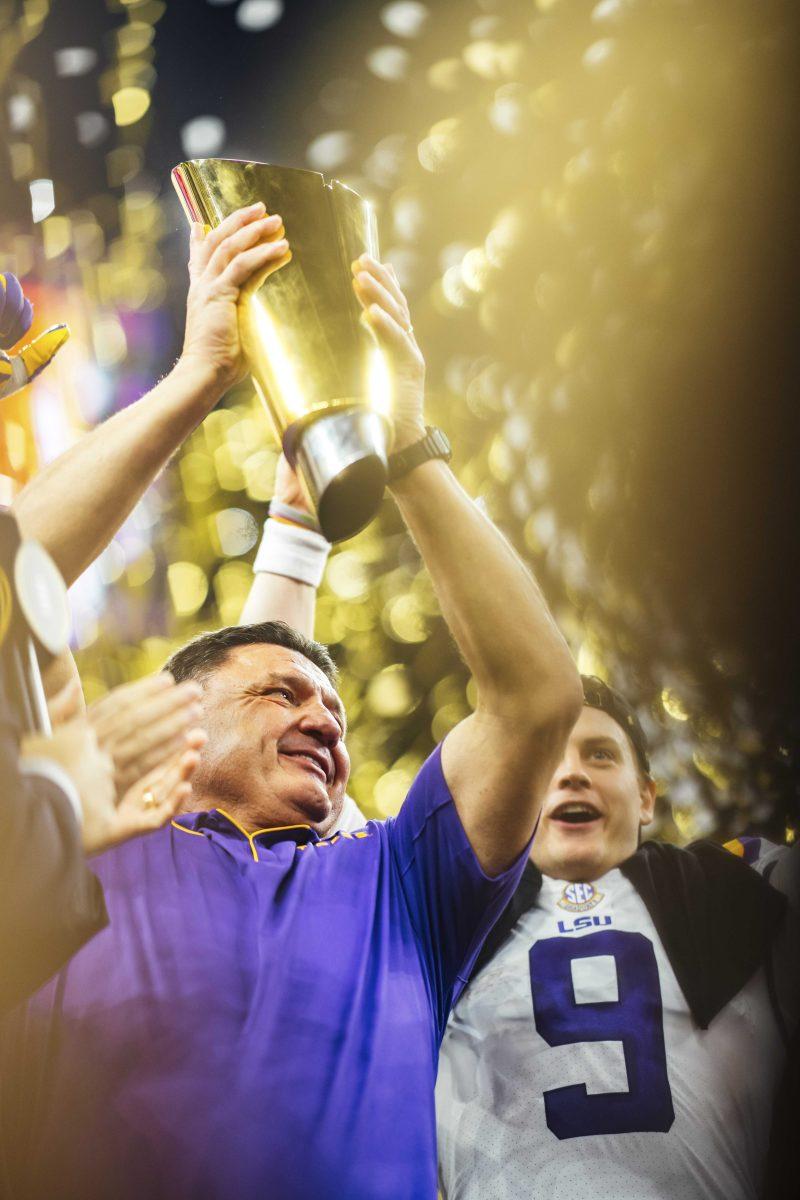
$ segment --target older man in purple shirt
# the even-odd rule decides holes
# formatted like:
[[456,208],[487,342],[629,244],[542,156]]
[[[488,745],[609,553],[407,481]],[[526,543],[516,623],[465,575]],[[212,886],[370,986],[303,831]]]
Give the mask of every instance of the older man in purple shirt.
[[[179,653],[169,665],[178,678],[196,678],[203,688],[203,724],[209,736],[194,783],[196,808],[166,830],[104,856],[97,863],[112,923],[5,1031],[0,1106],[0,1150],[8,1197],[111,1197],[307,1200],[431,1200],[436,1193],[433,1085],[443,1022],[484,936],[517,882],[544,788],[582,701],[577,673],[534,583],[504,540],[465,495],[443,461],[429,459],[392,483],[393,494],[428,567],[446,618],[478,686],[476,711],[452,731],[423,767],[397,818],[347,835],[334,833],[348,774],[344,713],[327,651],[276,623],[209,634]],[[88,521],[86,539],[96,549],[117,512],[180,435],[190,411],[198,419],[242,369],[236,330],[237,291],[270,259],[263,245],[280,261],[286,248],[259,212],[236,215],[193,245],[186,349],[166,394],[172,413],[152,404],[107,434],[93,488],[80,478],[81,448],[59,470]],[[390,269],[367,258],[354,265],[355,290],[395,376],[396,452],[425,439],[422,406],[424,368],[403,296]],[[120,462],[139,463],[136,485],[118,478]],[[72,539],[70,552],[77,562],[87,551]]]

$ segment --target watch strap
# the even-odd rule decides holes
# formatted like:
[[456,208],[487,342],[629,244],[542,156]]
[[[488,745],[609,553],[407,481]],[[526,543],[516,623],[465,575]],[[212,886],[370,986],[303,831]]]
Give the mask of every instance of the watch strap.
[[390,454],[387,464],[388,468],[388,479],[390,483],[402,477],[425,462],[436,459],[447,461],[451,459],[452,451],[448,438],[440,428],[426,425],[426,432],[423,438],[400,451]]

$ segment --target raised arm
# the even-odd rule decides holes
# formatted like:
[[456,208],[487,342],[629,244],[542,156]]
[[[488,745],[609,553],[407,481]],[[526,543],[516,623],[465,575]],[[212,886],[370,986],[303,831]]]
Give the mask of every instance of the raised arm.
[[[254,565],[254,579],[240,618],[240,624],[280,620],[313,639],[317,591],[331,546],[316,529],[316,524],[296,476],[282,454],[276,472],[275,491],[263,537]],[[367,819],[351,796],[347,795],[335,830],[355,831],[364,827]]]
[[20,494],[13,505],[24,536],[38,540],[49,550],[70,585],[105,548],[170,457],[225,393],[245,373],[238,333],[237,306],[241,297],[287,260],[287,247],[279,216],[265,218],[263,204],[234,213],[204,237],[202,226],[193,226],[189,267],[190,277],[185,340],[181,357],[168,376],[139,401],[102,424],[38,474]]
[[313,639],[317,588],[321,580],[330,546],[319,532],[297,478],[282,454],[276,472],[275,491],[263,539],[255,560],[253,582],[240,618],[240,625],[270,620],[281,620],[305,635]]
[[[469,840],[485,872],[496,875],[513,862],[531,836],[543,796],[569,731],[581,710],[582,696],[579,676],[566,645],[548,611],[538,586],[505,539],[467,496],[448,467],[441,460],[423,464],[392,485],[394,497],[430,573],[446,621],[475,680],[478,697],[476,711],[449,734],[441,750],[444,773]],[[392,271],[367,257],[354,264],[355,288],[368,322],[394,370],[396,451],[424,437],[423,403],[424,363],[413,334],[407,304]]]

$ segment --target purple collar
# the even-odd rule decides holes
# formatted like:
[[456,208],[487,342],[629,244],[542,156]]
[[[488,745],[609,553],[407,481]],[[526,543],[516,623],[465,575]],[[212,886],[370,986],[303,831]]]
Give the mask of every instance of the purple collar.
[[253,859],[258,862],[258,848],[268,849],[282,842],[293,842],[299,846],[320,840],[318,834],[308,824],[295,824],[284,826],[267,827],[249,832],[226,810],[216,808],[211,810],[182,814],[172,821],[172,825],[193,834],[202,836],[208,833],[214,841],[218,836],[225,842],[232,840],[249,844]]

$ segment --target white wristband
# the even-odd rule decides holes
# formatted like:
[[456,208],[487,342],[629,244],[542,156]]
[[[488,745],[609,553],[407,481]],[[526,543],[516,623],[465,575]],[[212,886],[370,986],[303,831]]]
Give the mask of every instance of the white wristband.
[[321,584],[331,545],[322,535],[311,530],[275,519],[265,521],[264,534],[253,565],[254,573],[264,572],[287,577],[316,588]]

